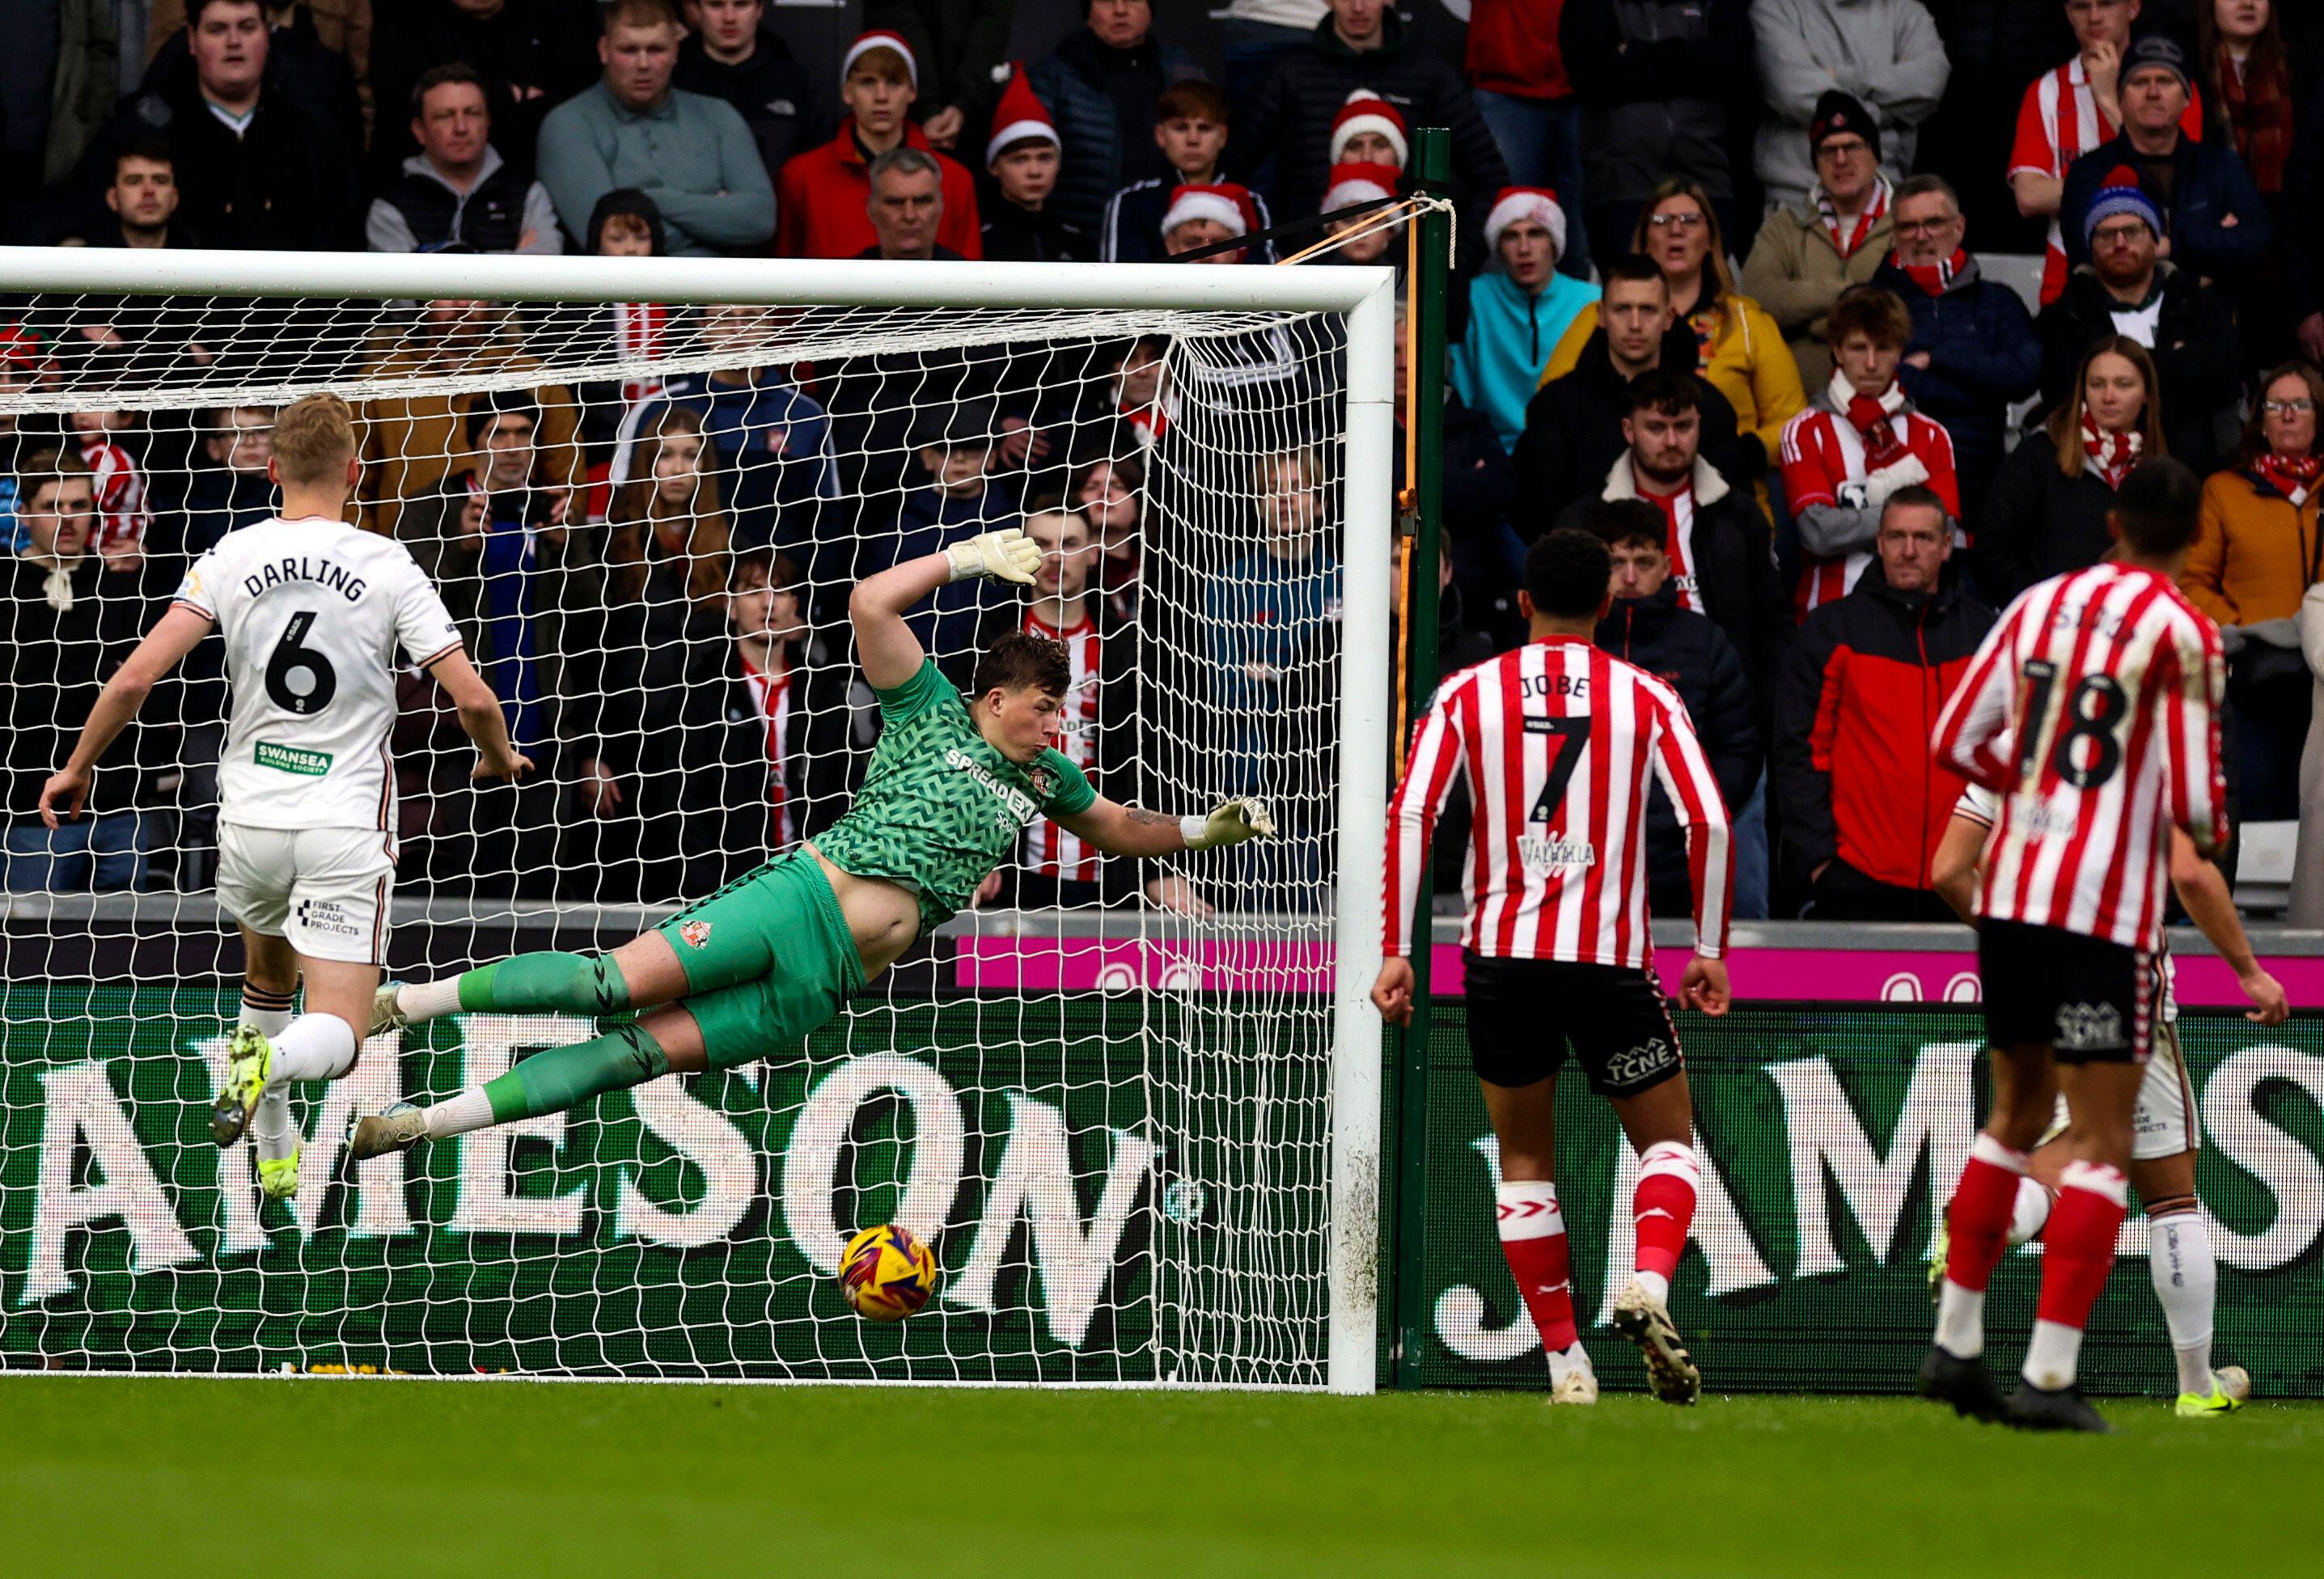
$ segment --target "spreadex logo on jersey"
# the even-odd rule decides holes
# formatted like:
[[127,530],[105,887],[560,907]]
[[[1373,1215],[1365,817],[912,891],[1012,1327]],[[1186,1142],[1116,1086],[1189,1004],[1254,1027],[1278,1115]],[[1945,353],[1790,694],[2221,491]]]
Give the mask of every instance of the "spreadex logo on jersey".
[[1528,872],[1536,873],[1584,869],[1596,865],[1597,854],[1593,842],[1582,838],[1526,835],[1519,837],[1517,845],[1521,861]]
[[1037,814],[1038,808],[1033,799],[1022,791],[1002,782],[986,768],[957,747],[946,750],[945,760],[948,766],[967,773],[990,792],[1008,805],[1020,822],[1028,821]]

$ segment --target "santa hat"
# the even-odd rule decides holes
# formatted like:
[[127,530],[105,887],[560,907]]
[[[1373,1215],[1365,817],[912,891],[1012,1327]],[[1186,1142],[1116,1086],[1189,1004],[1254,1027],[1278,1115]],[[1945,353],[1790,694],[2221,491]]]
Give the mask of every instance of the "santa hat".
[[1329,157],[1333,165],[1342,162],[1348,143],[1358,134],[1373,132],[1385,137],[1394,150],[1398,170],[1409,162],[1409,147],[1405,120],[1393,105],[1367,89],[1359,89],[1352,93],[1333,121],[1329,143]]
[[1500,189],[1484,222],[1483,235],[1489,248],[1497,249],[1502,233],[1512,224],[1521,219],[1534,219],[1550,232],[1554,255],[1562,257],[1566,246],[1567,220],[1555,191],[1550,188],[1513,186]]
[[1030,86],[1021,62],[1011,62],[1011,73],[992,115],[993,133],[988,142],[987,164],[989,169],[1007,148],[1018,143],[1038,140],[1061,148],[1061,142],[1051,115]]
[[0,325],[0,365],[12,369],[37,366],[42,358],[42,341],[19,324]]
[[1391,198],[1395,193],[1402,173],[1395,167],[1371,162],[1344,162],[1333,165],[1320,212],[1327,216],[1341,209]]
[[905,67],[908,84],[918,92],[917,60],[908,42],[901,34],[890,30],[873,30],[859,34],[848,48],[843,59],[841,76],[843,84],[859,59],[867,52],[882,49],[893,51],[900,58]]
[[1234,183],[1184,185],[1176,188],[1160,228],[1165,236],[1179,226],[1193,219],[1206,218],[1217,222],[1236,237],[1250,235],[1249,195],[1245,188]]
[[2158,239],[2164,233],[2159,208],[2139,186],[2137,174],[2130,166],[2117,166],[2107,178],[2083,220],[2083,232],[2086,249],[2093,247],[2093,236],[2101,221],[2126,215],[2140,219]]

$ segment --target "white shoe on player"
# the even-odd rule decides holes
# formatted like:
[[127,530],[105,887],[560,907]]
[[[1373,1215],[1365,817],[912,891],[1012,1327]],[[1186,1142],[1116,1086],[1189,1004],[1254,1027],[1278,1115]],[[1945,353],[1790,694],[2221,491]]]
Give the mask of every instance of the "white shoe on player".
[[1548,1400],[1552,1406],[1568,1405],[1594,1406],[1599,1400],[1599,1385],[1592,1371],[1578,1368],[1569,1371],[1553,1381]]
[[1660,1401],[1690,1406],[1699,1400],[1702,1390],[1701,1373],[1690,1356],[1665,1307],[1634,1278],[1616,1299],[1611,1322],[1617,1332],[1638,1348],[1646,1366],[1652,1390]]

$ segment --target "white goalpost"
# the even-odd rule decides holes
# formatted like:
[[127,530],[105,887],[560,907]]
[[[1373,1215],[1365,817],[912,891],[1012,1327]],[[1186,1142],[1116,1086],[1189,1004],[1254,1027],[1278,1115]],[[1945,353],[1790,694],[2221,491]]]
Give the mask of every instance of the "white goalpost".
[[[0,1369],[1312,1388],[1369,1393],[1377,1370],[1383,1038],[1366,994],[1379,961],[1392,608],[1395,285],[1388,269],[266,254],[0,248],[0,522],[6,537],[6,879],[0,909]],[[835,822],[862,777],[880,725],[848,642],[845,593],[861,577],[972,532],[1021,523],[1049,555],[1034,589],[958,583],[914,616],[925,646],[964,690],[980,649],[1005,629],[1059,635],[1075,661],[1061,745],[1112,799],[1181,814],[1247,792],[1277,807],[1278,839],[1135,866],[1035,824],[980,906],[954,916],[801,1048],[740,1067],[662,1079],[547,1117],[356,1165],[343,1157],[351,1116],[444,1095],[593,1030],[570,1017],[465,1015],[373,1039],[347,1080],[298,1092],[308,1150],[294,1199],[263,1199],[246,1140],[220,1151],[204,1124],[237,1005],[242,948],[213,891],[224,682],[211,642],[100,762],[88,817],[50,835],[32,805],[101,685],[205,548],[272,510],[264,474],[272,411],[323,389],[353,403],[365,446],[359,524],[401,540],[437,582],[538,774],[525,786],[471,784],[467,743],[424,675],[399,675],[391,979],[438,976],[528,949],[607,950]],[[855,1318],[831,1276],[849,1233],[893,1220],[932,1241],[945,1277],[927,1309],[891,1327]]]

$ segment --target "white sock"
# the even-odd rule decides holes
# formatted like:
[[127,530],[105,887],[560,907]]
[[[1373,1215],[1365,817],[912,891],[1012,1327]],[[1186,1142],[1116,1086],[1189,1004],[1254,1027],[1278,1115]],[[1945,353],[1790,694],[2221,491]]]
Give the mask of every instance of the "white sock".
[[459,1010],[458,976],[434,982],[404,985],[398,988],[395,1001],[398,1011],[410,1021],[421,1021],[454,1013]]
[[335,1014],[309,1013],[299,1017],[274,1040],[275,1058],[272,1084],[279,1085],[294,1081],[338,1078],[353,1069],[359,1047],[352,1027]]
[[288,1007],[263,1007],[254,1003],[245,988],[245,994],[241,1003],[237,1018],[238,1025],[256,1030],[271,1040],[279,1038],[294,1020],[293,1011]]
[[2021,1375],[2030,1385],[2052,1392],[2074,1384],[2080,1351],[2084,1336],[2083,1329],[2061,1323],[2037,1319]]
[[2200,1209],[2156,1218],[2150,1223],[2149,1266],[2153,1289],[2163,1311],[2176,1353],[2180,1391],[2209,1396],[2212,1387],[2210,1358],[2217,1269],[2206,1217]]
[[1563,1352],[1550,1352],[1547,1356],[1549,1371],[1553,1384],[1576,1372],[1590,1374],[1593,1371],[1588,1356],[1579,1341]]
[[263,1094],[252,1115],[249,1130],[259,1160],[278,1161],[297,1152],[301,1139],[292,1111],[287,1087],[272,1085]]
[[1983,1309],[1986,1297],[1983,1292],[1970,1290],[1947,1278],[1941,1285],[1935,1344],[1958,1359],[1979,1358],[1984,1347]]
[[2022,1246],[2038,1235],[2046,1225],[2055,1201],[2055,1196],[2050,1189],[2033,1178],[2021,1178],[2013,1207],[2012,1219],[2004,1242],[2011,1248]]
[[1669,1297],[1669,1283],[1667,1278],[1657,1272],[1640,1270],[1632,1274],[1636,1281],[1658,1302],[1667,1307]]
[[484,1087],[480,1085],[468,1088],[450,1098],[426,1108],[429,1139],[439,1140],[466,1133],[490,1126],[494,1122],[491,1103]]

